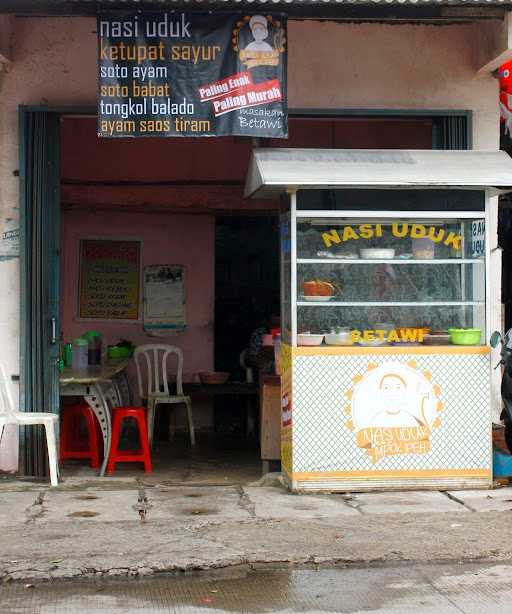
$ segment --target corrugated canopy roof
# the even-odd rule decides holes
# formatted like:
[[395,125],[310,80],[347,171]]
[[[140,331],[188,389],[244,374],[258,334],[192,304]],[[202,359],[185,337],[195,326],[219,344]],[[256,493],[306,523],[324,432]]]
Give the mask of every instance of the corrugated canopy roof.
[[493,187],[504,190],[512,189],[512,159],[503,151],[443,151],[421,150],[355,150],[263,148],[253,150],[246,182],[245,196],[261,198],[273,198],[288,188],[298,189],[307,188],[363,186],[372,187],[465,187]]
[[58,15],[81,16],[93,16],[102,11],[109,10],[174,10],[224,12],[243,11],[248,13],[271,12],[279,12],[288,15],[290,19],[323,19],[345,21],[368,21],[378,23],[459,23],[472,22],[482,19],[502,19],[506,11],[512,9],[512,0],[0,0],[0,13],[8,13],[23,16],[45,16]]
[[[79,4],[114,5],[153,5],[157,6],[168,5],[215,5],[238,4],[245,5],[262,4],[270,7],[274,5],[303,5],[344,4],[370,4],[368,5],[389,4],[434,5],[455,4],[478,5],[487,5],[491,4],[499,5],[512,4],[512,0],[67,0]],[[34,4],[47,2],[48,4],[52,0],[33,0]],[[53,0],[55,4],[63,3],[65,0]]]
[[327,6],[347,8],[361,6],[373,7],[400,6],[417,7],[464,6],[468,7],[481,6],[495,6],[508,7],[512,5],[512,0],[0,0],[0,12],[36,13],[53,12],[77,12],[84,11],[88,13],[107,8],[163,8],[167,6],[177,8],[211,9],[216,7],[220,8],[241,7],[248,9],[264,6],[267,11],[301,7],[320,8]]

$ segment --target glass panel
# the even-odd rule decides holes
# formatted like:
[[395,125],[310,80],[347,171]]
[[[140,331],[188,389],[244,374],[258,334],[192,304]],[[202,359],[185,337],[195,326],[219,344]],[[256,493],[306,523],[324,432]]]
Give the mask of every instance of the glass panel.
[[[484,304],[473,306],[378,306],[338,306],[311,304],[305,306],[298,305],[298,332],[324,333],[338,327],[361,331],[368,330],[373,331],[377,330],[406,329],[419,329],[428,328],[432,332],[445,331],[449,328],[478,328],[485,331],[485,308]],[[482,334],[482,343],[486,342]]]
[[281,249],[281,341],[285,343],[291,344],[291,215],[288,213],[281,215],[280,235]]
[[484,191],[480,190],[435,189],[431,190],[407,189],[380,190],[376,189],[342,189],[332,190],[325,189],[321,190],[300,190],[297,194],[297,210],[350,210],[373,211],[378,210],[411,211],[484,211],[485,205]]
[[485,231],[483,219],[393,219],[369,220],[362,215],[361,219],[326,218],[298,219],[297,226],[297,331],[326,332],[339,327],[355,330],[404,329],[429,329],[433,331],[445,331],[449,328],[485,328]]
[[384,261],[391,260],[433,260],[483,258],[485,249],[476,250],[475,235],[481,236],[483,242],[483,220],[445,220],[441,221],[417,220],[375,221],[332,219],[298,220],[297,229],[297,259],[307,259],[350,260],[359,259]]
[[476,281],[482,278],[485,263],[481,260],[474,264],[463,264],[456,262],[445,262],[435,265],[435,260],[430,264],[419,263],[415,264],[405,262],[399,265],[387,262],[367,264],[363,261],[356,263],[338,263],[298,264],[297,285],[298,301],[312,301],[316,298],[311,296],[311,281],[319,281],[326,282],[332,286],[332,301],[341,302],[452,302],[485,301],[485,287]]

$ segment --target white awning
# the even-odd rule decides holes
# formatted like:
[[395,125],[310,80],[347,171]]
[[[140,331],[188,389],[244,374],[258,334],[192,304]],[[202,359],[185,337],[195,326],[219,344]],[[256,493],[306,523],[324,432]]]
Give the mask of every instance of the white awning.
[[512,190],[512,159],[503,151],[385,150],[352,150],[263,148],[253,150],[245,187],[245,197],[272,198],[287,189],[302,189],[328,187],[460,187],[481,188],[492,187],[502,191]]

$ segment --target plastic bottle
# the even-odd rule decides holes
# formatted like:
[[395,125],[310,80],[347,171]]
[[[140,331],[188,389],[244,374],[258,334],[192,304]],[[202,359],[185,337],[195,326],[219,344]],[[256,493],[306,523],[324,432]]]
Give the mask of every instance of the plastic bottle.
[[72,356],[72,369],[86,369],[88,366],[88,340],[83,338],[78,338],[73,341]]
[[280,329],[273,329],[274,356],[275,368],[275,372],[277,375],[281,375],[281,340]]
[[66,343],[64,346],[64,360],[65,366],[71,368],[72,366],[72,343]]
[[90,366],[97,366],[101,365],[102,355],[102,337],[100,332],[94,331],[89,331],[85,334],[88,341],[88,362]]

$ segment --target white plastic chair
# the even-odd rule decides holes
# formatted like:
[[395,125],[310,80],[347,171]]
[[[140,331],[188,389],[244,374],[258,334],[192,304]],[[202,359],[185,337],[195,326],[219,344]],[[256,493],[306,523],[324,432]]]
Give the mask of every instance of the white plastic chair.
[[46,439],[49,458],[49,463],[51,486],[58,486],[57,428],[58,418],[57,414],[40,412],[36,413],[32,412],[17,412],[8,388],[6,374],[3,365],[0,364],[0,445],[2,440],[4,426],[8,424],[25,425],[41,425],[45,427]]
[[[148,437],[150,446],[153,438],[155,410],[159,404],[186,404],[188,425],[191,447],[195,446],[195,436],[191,400],[189,396],[184,395],[182,382],[183,372],[183,354],[180,348],[171,345],[161,344],[148,344],[137,347],[134,353],[134,358],[137,371],[139,394],[142,400],[147,400],[148,420]],[[171,395],[169,391],[168,378],[168,358],[175,354],[177,359],[176,384],[176,395]],[[143,370],[143,366],[146,376],[146,392],[144,388]]]

